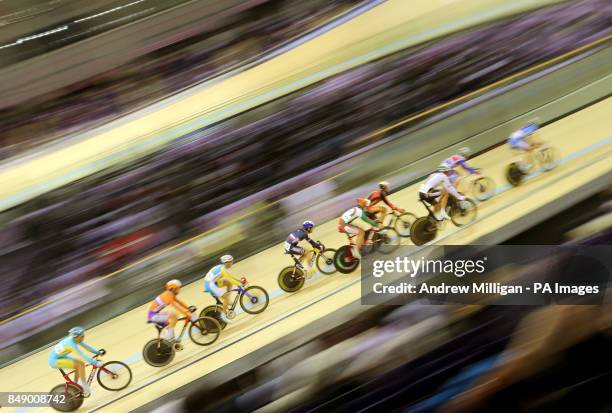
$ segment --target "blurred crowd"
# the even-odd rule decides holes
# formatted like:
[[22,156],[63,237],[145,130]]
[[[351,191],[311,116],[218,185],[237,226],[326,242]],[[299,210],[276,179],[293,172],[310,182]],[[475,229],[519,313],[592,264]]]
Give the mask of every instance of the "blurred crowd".
[[[604,0],[588,0],[545,8],[527,15],[442,39],[414,50],[409,50],[357,68],[203,130],[192,133],[150,156],[78,181],[0,214],[0,273],[4,281],[0,293],[4,305],[0,313],[3,318],[33,305],[56,292],[114,270],[147,254],[216,225],[207,217],[222,207],[337,158],[382,137],[376,129],[484,86],[527,67],[596,40],[611,31],[612,5]],[[35,129],[38,122],[27,119]],[[133,84],[126,80],[123,84],[128,88]],[[297,182],[295,190],[302,189]]]
[[320,0],[296,3],[288,0],[262,1],[257,5],[249,3],[234,15],[224,17],[225,26],[212,32],[208,31],[148,54],[129,63],[71,86],[62,91],[63,97],[50,99],[45,96],[18,106],[0,111],[0,159],[13,156],[43,143],[56,140],[103,123],[140,108],[201,81],[212,78],[232,68],[243,65],[253,59],[339,15],[350,8],[368,0]]
[[[242,362],[243,370],[228,372],[220,386],[210,380],[192,383],[186,396],[158,408],[154,413],[217,413],[233,411],[270,412],[334,412],[377,411],[410,413],[545,412],[572,411],[605,412],[611,407],[608,392],[612,369],[612,363],[607,356],[612,340],[612,314],[606,305],[499,306],[434,304],[423,298],[402,306],[368,306],[357,316],[332,329],[326,328],[314,339],[298,346],[286,340],[288,348],[258,349],[251,363]],[[527,267],[526,276],[551,282],[561,280],[549,267],[547,256]],[[609,228],[579,241],[575,245],[611,245],[612,232]],[[265,363],[267,350],[280,355]],[[561,257],[559,269],[569,262]],[[496,280],[493,272],[486,280]],[[570,276],[580,278],[579,270]],[[487,303],[498,304],[499,297]]]
[[612,321],[602,306],[497,307],[477,308],[431,305],[415,303],[394,311],[378,321],[378,325],[329,347],[329,337],[322,338],[313,346],[311,356],[292,360],[286,356],[259,371],[257,384],[244,388],[220,405],[214,406],[219,389],[208,389],[202,392],[192,391],[183,404],[171,409],[160,408],[156,413],[254,411],[258,413],[332,411],[336,412],[375,411],[411,413],[543,412],[572,411],[604,412],[609,406],[609,396],[605,393],[609,385],[611,366],[606,355],[612,340]]
[[187,2],[189,0],[97,0],[93,2],[82,0],[21,0],[12,2],[4,2],[0,8],[0,20],[4,29],[0,36],[0,60],[7,66],[63,47],[154,15]]

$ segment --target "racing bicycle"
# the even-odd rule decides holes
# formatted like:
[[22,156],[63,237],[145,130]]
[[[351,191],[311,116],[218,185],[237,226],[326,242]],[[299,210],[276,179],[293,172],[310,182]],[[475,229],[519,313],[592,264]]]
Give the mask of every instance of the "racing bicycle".
[[[388,226],[378,230],[371,228],[366,230],[365,239],[361,249],[361,255],[365,255],[377,251],[383,254],[389,254],[395,251],[400,245],[401,241],[400,236],[394,228]],[[339,272],[346,274],[353,272],[360,263],[360,259],[354,256],[353,251],[356,246],[353,238],[357,235],[347,234],[349,239],[349,245],[344,245],[337,250],[334,256],[334,263]]]
[[512,186],[517,186],[521,184],[527,176],[539,168],[546,172],[552,170],[558,165],[560,157],[559,151],[554,147],[544,144],[534,150],[533,163],[529,165],[527,170],[521,168],[520,162],[511,162],[506,169],[506,178]]
[[[459,191],[470,195],[481,202],[488,200],[494,195],[495,195],[496,187],[494,180],[489,177],[474,173],[471,173],[459,181],[458,188]],[[481,171],[478,168],[477,171]]]
[[417,217],[413,214],[409,212],[400,213],[393,209],[389,215],[388,214],[389,220],[388,218],[387,226],[395,229],[400,236],[405,238],[410,236],[410,229],[414,221]]
[[[268,307],[269,301],[269,296],[266,290],[259,286],[254,286],[244,287],[245,283],[234,288],[229,292],[237,292],[233,302],[226,314],[227,318],[231,320],[235,318],[236,314],[235,310],[238,303],[244,312],[253,315],[261,313]],[[200,317],[212,317],[217,321],[223,330],[228,324],[221,319],[221,315],[223,311],[222,304],[219,298],[213,295],[216,301],[215,305],[205,307],[200,313]]]
[[[154,367],[161,367],[167,365],[174,359],[176,351],[180,351],[184,348],[180,342],[188,325],[189,327],[188,332],[189,336],[194,343],[201,346],[207,346],[212,344],[219,338],[221,327],[215,318],[200,315],[201,317],[194,321],[185,316],[178,319],[179,322],[184,321],[181,332],[175,340],[168,340],[161,337],[161,331],[166,327],[154,322],[151,322],[157,330],[157,338],[151,340],[146,343],[143,349],[143,358],[146,363]],[[198,309],[194,306],[189,306],[189,310],[192,314]]]
[[[444,220],[440,221],[435,218],[433,207],[426,200],[418,199],[428,211],[428,215],[415,220],[411,229],[411,239],[414,244],[419,246],[431,241],[436,237],[438,231],[444,224]],[[477,215],[477,205],[473,199],[466,197],[464,201],[459,201],[455,198],[450,196],[446,206],[446,212],[455,226],[460,227],[468,224],[474,221]]]
[[[290,255],[294,262],[294,265],[283,268],[280,272],[277,279],[279,285],[282,290],[288,292],[295,292],[302,288],[306,280],[309,276],[305,273],[305,269],[296,256],[290,252],[287,251],[284,253]],[[322,274],[329,275],[333,274],[337,270],[334,264],[334,260],[333,258],[336,251],[335,249],[326,249],[322,243],[317,242],[320,246],[320,248],[313,248],[313,257],[311,258],[315,263],[317,268]]]
[[[100,386],[109,391],[119,391],[124,389],[131,383],[132,377],[131,369],[124,363],[119,361],[110,361],[103,364],[99,367],[94,364],[87,379],[87,383],[90,387],[95,376]],[[64,412],[74,411],[80,408],[83,403],[85,397],[81,387],[70,376],[74,374],[76,380],[76,369],[68,372],[60,368],[59,370],[65,382],[54,387],[51,389],[50,405],[56,410]],[[97,355],[93,357],[96,361],[107,352],[102,348]]]

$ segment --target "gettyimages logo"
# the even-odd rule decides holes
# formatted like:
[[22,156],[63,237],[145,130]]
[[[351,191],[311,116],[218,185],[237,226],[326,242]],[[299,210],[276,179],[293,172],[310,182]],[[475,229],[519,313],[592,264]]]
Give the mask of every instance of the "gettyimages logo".
[[491,246],[433,246],[425,248],[414,246],[401,246],[394,256],[375,254],[364,256],[361,265],[361,279],[362,305],[402,305],[418,299],[433,303],[498,304],[505,305],[602,304],[608,290],[612,292],[612,255],[608,246],[574,246],[495,245]]
[[407,257],[395,257],[395,259],[385,260],[375,260],[372,264],[372,275],[378,279],[390,273],[407,275],[414,278],[420,275],[433,274],[451,274],[457,277],[461,277],[472,274],[483,274],[486,270],[485,264],[487,260],[487,256],[479,258],[471,259],[426,259],[422,257],[415,259]]

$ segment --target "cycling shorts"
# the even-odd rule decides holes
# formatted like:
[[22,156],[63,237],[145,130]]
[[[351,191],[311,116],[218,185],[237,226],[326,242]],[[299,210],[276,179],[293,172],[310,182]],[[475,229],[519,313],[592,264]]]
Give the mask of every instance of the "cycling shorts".
[[148,322],[150,323],[154,323],[165,327],[166,326],[168,325],[168,321],[169,313],[165,312],[162,312],[158,313],[153,311],[149,311],[148,314]]
[[359,233],[359,228],[353,225],[349,224],[347,224],[340,218],[338,222],[338,231],[344,233],[351,235],[358,235]]
[[58,368],[75,369],[77,366],[76,362],[77,360],[69,356],[62,356],[60,357],[52,353],[48,361],[50,367],[54,368]]
[[289,254],[303,255],[305,252],[304,248],[301,247],[297,245],[289,243],[290,242],[285,242],[284,247],[286,252],[291,253]]
[[226,292],[226,288],[224,287],[219,287],[216,282],[212,282],[208,280],[205,280],[205,291],[211,294],[216,297],[220,297],[224,295]]
[[427,202],[431,204],[435,204],[437,202],[438,198],[441,194],[442,193],[438,190],[431,190],[427,193],[419,192],[419,198],[422,200]]

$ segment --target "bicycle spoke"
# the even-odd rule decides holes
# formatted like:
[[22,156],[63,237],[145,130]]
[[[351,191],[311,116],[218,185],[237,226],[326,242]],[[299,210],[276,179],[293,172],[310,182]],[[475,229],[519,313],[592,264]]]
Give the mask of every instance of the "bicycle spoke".
[[116,361],[112,361],[104,364],[97,374],[98,381],[101,386],[107,390],[115,391],[120,390],[128,386],[132,379],[132,375],[131,371],[127,365],[121,362]]

